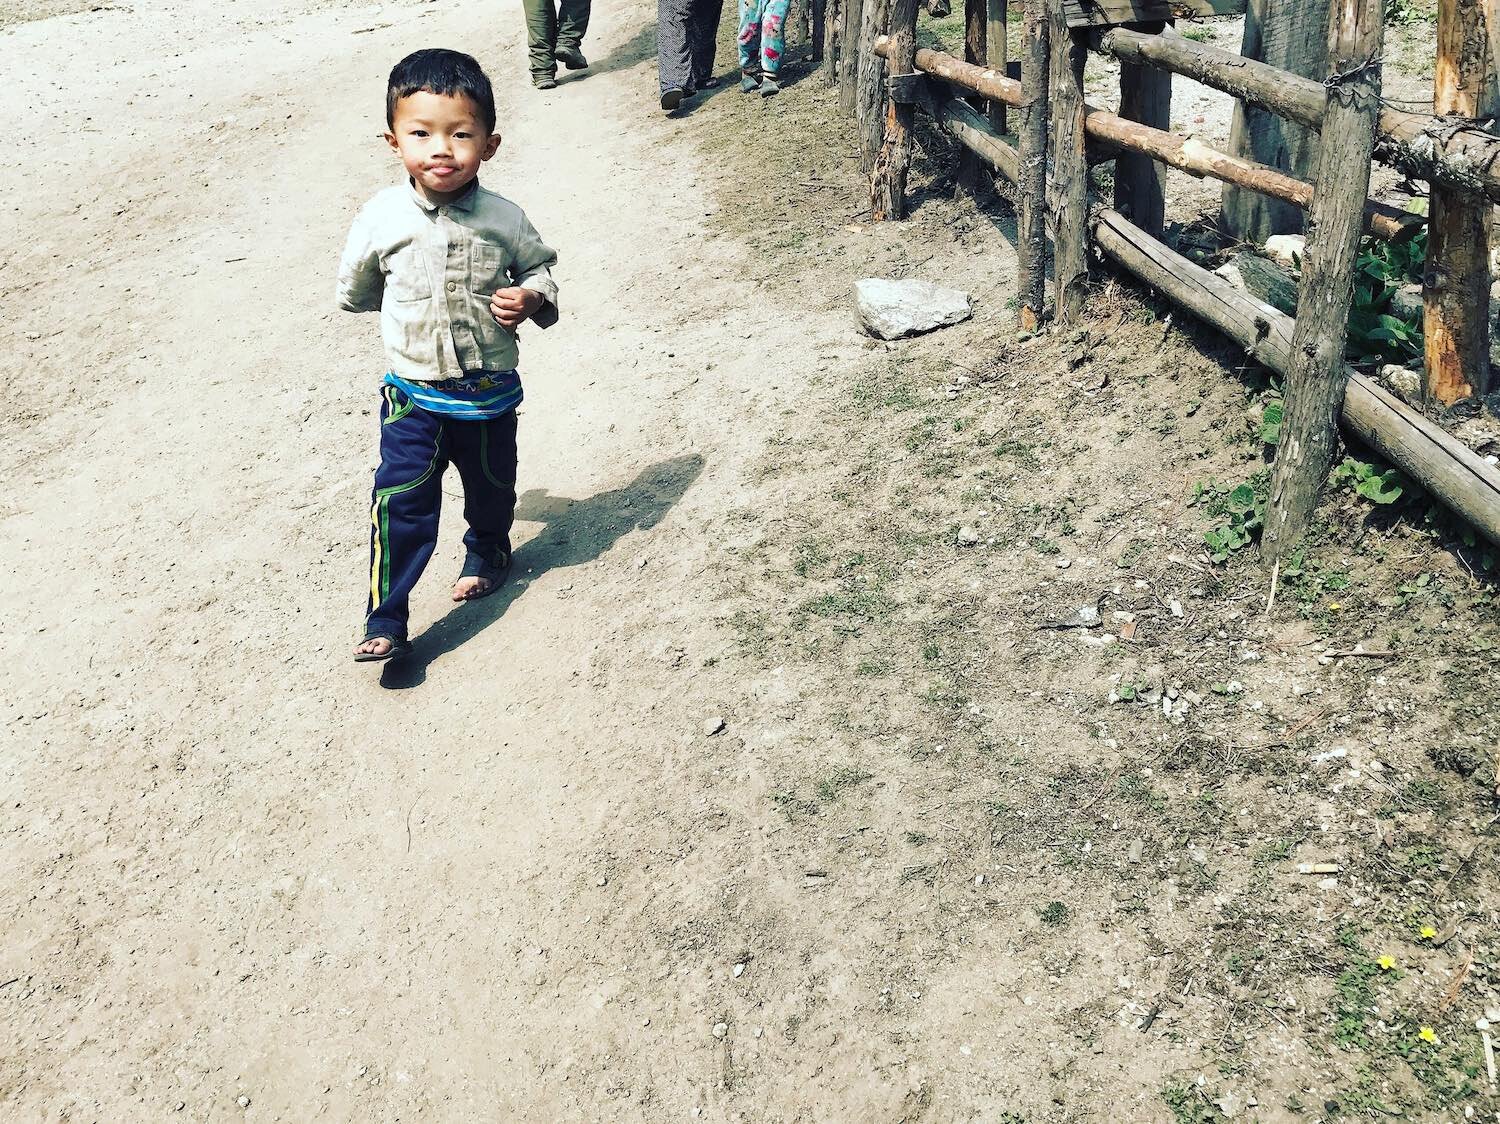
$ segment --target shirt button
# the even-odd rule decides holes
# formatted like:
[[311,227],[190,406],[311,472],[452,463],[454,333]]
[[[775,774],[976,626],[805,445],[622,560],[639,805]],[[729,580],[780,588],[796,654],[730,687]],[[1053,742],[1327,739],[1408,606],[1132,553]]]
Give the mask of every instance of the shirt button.
[[447,283],[447,289],[450,293],[456,291],[457,286],[455,282],[451,281]]

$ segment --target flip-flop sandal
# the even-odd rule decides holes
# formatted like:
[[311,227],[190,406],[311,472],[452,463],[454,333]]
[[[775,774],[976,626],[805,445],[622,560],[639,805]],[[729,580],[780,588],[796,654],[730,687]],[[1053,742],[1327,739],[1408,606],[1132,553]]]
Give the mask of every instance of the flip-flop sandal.
[[387,651],[380,653],[370,653],[366,652],[356,653],[354,657],[356,662],[383,662],[403,658],[411,654],[413,646],[409,640],[397,638],[389,634],[378,633],[368,635],[364,638],[365,642],[382,639],[389,641],[392,646]]
[[477,553],[468,553],[459,578],[479,578],[489,582],[489,587],[482,592],[467,596],[463,601],[475,601],[483,599],[493,594],[503,586],[511,568],[513,555],[509,552],[501,550],[490,560]]

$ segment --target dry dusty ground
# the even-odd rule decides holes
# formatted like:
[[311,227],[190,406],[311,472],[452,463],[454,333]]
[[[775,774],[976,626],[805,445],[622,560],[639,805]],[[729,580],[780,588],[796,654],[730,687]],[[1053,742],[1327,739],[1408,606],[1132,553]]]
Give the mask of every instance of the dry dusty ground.
[[[22,1120],[548,1120],[945,1121],[1456,1119],[1499,1111],[1474,1023],[1500,1000],[1491,786],[1496,598],[1483,558],[1417,499],[1377,510],[1340,487],[1268,618],[1264,577],[1246,556],[1208,565],[1200,536],[1267,456],[1247,417],[1264,408],[1266,381],[1213,341],[1183,335],[1150,300],[1103,281],[1084,330],[1018,343],[1007,305],[1013,271],[1004,205],[955,197],[937,138],[907,226],[865,227],[848,130],[814,77],[767,104],[724,91],[678,122],[653,114],[652,11],[636,2],[596,14],[594,73],[542,98],[525,89],[517,10],[476,3],[181,5],[156,0],[7,25],[0,107],[39,132],[0,163],[3,404],[0,656],[10,669],[0,779],[0,1118]],[[504,596],[453,610],[444,595],[459,556],[452,524],[417,605],[418,659],[381,677],[353,665],[379,356],[372,322],[331,312],[331,273],[349,216],[394,170],[376,142],[384,72],[405,50],[437,42],[472,48],[497,76],[508,142],[488,180],[524,204],[563,255],[564,325],[526,338],[520,576]],[[852,280],[870,274],[945,278],[976,293],[973,322],[889,347],[862,338],[849,312]]]

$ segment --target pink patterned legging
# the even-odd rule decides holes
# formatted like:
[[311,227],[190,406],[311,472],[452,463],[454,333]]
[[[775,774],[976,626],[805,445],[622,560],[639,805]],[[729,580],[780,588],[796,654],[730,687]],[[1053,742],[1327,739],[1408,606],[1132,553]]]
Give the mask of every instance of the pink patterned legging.
[[784,26],[791,0],[740,0],[738,41],[740,65],[743,72],[752,74],[758,71],[773,78],[778,74],[785,46]]

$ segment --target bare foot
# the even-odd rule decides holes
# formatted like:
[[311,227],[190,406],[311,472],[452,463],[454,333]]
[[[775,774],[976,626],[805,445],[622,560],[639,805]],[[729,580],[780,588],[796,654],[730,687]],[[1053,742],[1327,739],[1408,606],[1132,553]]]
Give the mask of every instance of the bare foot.
[[461,577],[456,583],[452,592],[452,601],[459,602],[479,598],[488,593],[494,583],[482,577]]
[[355,655],[384,655],[391,651],[394,646],[391,640],[385,637],[378,637],[365,640],[356,647]]

